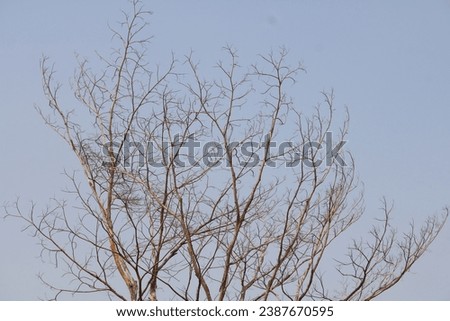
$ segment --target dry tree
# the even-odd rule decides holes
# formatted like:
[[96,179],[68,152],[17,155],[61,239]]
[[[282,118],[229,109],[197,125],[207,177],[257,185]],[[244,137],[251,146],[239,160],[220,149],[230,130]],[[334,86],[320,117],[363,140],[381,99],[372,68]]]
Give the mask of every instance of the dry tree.
[[[237,51],[230,47],[224,48],[225,57],[208,76],[202,74],[193,54],[179,61],[173,55],[165,66],[152,67],[149,57],[149,38],[144,37],[148,13],[139,1],[133,1],[131,13],[125,15],[120,29],[113,32],[116,50],[108,57],[100,57],[101,72],[94,72],[87,60],[79,58],[72,88],[78,103],[73,109],[65,108],[53,67],[43,57],[41,65],[44,93],[49,106],[38,110],[47,125],[62,138],[79,161],[81,171],[66,174],[72,184],[73,202],[54,200],[43,210],[23,210],[18,202],[6,208],[9,215],[21,218],[40,240],[44,250],[54,255],[68,282],[65,288],[50,285],[56,292],[55,299],[62,293],[76,294],[106,292],[111,299],[132,300],[178,299],[183,300],[370,300],[394,286],[423,254],[441,230],[448,213],[447,208],[442,218],[430,218],[418,229],[414,225],[400,237],[391,226],[391,206],[383,201],[383,216],[361,241],[354,241],[345,249],[330,251],[330,245],[353,225],[363,214],[363,194],[356,178],[353,157],[343,146],[348,130],[349,117],[345,110],[342,125],[336,129],[333,123],[335,109],[333,92],[322,92],[323,101],[308,115],[287,93],[304,67],[288,63],[286,50],[259,56],[255,65],[240,66]],[[341,288],[326,278],[324,272],[333,270],[342,282]]]

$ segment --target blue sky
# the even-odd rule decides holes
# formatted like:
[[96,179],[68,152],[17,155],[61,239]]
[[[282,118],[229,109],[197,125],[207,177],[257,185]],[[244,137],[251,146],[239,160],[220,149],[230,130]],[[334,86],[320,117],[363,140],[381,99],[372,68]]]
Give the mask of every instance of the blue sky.
[[[328,1],[228,1],[216,2],[204,1],[146,1],[146,7],[154,12],[150,20],[149,34],[153,34],[152,51],[155,61],[165,62],[172,51],[181,56],[193,50],[204,70],[213,65],[223,46],[229,43],[239,50],[242,61],[253,62],[257,55],[284,46],[289,49],[291,61],[301,61],[308,72],[299,77],[300,92],[294,94],[304,106],[311,106],[320,100],[320,91],[334,88],[337,106],[348,106],[351,119],[347,147],[354,154],[358,174],[365,187],[366,213],[363,222],[369,224],[379,212],[380,198],[384,196],[395,202],[395,222],[400,229],[413,220],[418,223],[450,204],[450,41],[450,1]],[[88,57],[95,57],[94,52],[109,53],[111,35],[106,25],[114,26],[120,18],[120,10],[128,8],[126,1],[81,1],[0,1],[0,132],[3,138],[0,142],[1,159],[0,174],[0,204],[20,197],[25,203],[32,200],[43,206],[50,197],[61,195],[60,191],[67,183],[61,174],[65,168],[76,169],[77,165],[68,148],[42,122],[33,108],[34,104],[45,106],[40,79],[39,60],[43,53],[55,62],[58,78],[69,90],[68,81],[75,68],[75,52]],[[53,273],[51,267],[41,262],[37,241],[21,230],[21,223],[9,220],[0,220],[0,252],[3,258],[0,267],[0,300],[31,300],[46,296],[47,291],[36,277],[37,272]],[[395,289],[384,295],[382,299],[450,300],[450,281],[448,277],[450,232],[448,223],[430,250]]]

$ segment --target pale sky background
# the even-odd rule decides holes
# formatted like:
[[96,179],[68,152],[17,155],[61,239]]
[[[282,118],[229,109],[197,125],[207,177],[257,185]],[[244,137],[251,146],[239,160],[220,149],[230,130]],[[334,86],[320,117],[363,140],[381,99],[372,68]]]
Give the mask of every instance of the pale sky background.
[[[395,202],[395,223],[402,229],[413,219],[419,224],[429,215],[440,213],[442,208],[450,203],[450,0],[422,1],[405,0],[401,1],[206,1],[145,1],[147,8],[153,11],[149,32],[154,35],[152,50],[155,61],[166,62],[171,51],[181,56],[193,50],[205,69],[212,66],[223,45],[231,44],[238,49],[243,61],[255,61],[257,53],[266,53],[283,45],[289,49],[291,62],[302,61],[308,73],[299,76],[302,104],[309,106],[320,101],[320,90],[334,88],[337,106],[347,105],[351,116],[350,131],[347,147],[354,154],[358,174],[365,186],[366,212],[364,222],[371,223],[379,213],[380,198],[384,196]],[[106,53],[111,45],[107,23],[114,25],[120,18],[120,9],[128,9],[127,1],[0,0],[0,177],[0,205],[19,196],[25,203],[32,200],[44,207],[49,198],[63,195],[59,192],[67,183],[62,173],[63,169],[77,169],[77,163],[65,144],[43,124],[33,107],[35,103],[45,106],[39,70],[39,59],[44,53],[56,64],[59,79],[67,85],[75,67],[74,52],[91,58],[95,50]],[[22,222],[0,219],[0,300],[33,300],[46,297],[49,292],[36,277],[37,272],[53,273],[48,264],[41,263],[38,241],[21,232]],[[389,300],[450,300],[450,224],[446,225],[431,249],[398,285],[379,298]]]

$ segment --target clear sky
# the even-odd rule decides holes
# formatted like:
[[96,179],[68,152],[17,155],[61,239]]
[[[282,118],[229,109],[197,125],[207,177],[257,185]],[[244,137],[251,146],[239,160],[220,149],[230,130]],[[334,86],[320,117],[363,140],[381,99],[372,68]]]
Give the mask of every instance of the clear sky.
[[[145,1],[147,8],[153,12],[148,33],[154,35],[152,50],[155,61],[166,61],[171,51],[181,56],[193,50],[205,69],[212,66],[223,45],[230,44],[239,50],[242,60],[250,62],[259,54],[284,46],[289,49],[292,61],[300,60],[308,72],[300,77],[301,93],[296,93],[306,107],[320,100],[320,90],[334,88],[338,106],[348,106],[351,118],[347,147],[354,154],[358,175],[365,185],[366,212],[364,222],[369,223],[379,213],[380,197],[395,201],[395,222],[401,229],[414,219],[418,223],[450,204],[450,0],[420,1],[416,0],[390,1],[255,1],[180,1]],[[15,200],[19,195],[25,203],[32,200],[44,206],[49,198],[63,195],[59,192],[67,183],[61,174],[63,169],[77,169],[77,163],[67,147],[53,132],[44,126],[33,107],[35,103],[45,106],[39,70],[39,60],[42,54],[48,55],[56,65],[59,80],[68,84],[75,67],[75,52],[93,58],[96,51],[107,53],[111,45],[107,24],[114,25],[120,18],[120,9],[127,9],[127,2],[116,0],[87,1],[32,0],[14,1],[0,0],[0,7],[0,179],[0,203]],[[31,300],[45,297],[48,291],[36,277],[37,272],[52,273],[52,268],[41,262],[37,241],[21,230],[21,223],[9,220],[0,220],[0,300]],[[447,225],[430,250],[403,280],[381,299],[450,300],[450,279],[447,274],[450,263],[450,224]]]

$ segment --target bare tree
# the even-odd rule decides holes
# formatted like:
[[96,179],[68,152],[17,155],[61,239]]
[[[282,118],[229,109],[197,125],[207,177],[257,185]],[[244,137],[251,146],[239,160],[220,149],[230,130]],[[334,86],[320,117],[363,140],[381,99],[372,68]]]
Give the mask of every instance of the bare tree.
[[[110,57],[100,56],[101,72],[93,72],[87,60],[79,58],[72,89],[79,104],[72,109],[64,108],[53,68],[44,57],[41,66],[44,92],[50,107],[38,110],[45,122],[66,142],[81,165],[81,171],[66,174],[72,184],[73,202],[54,200],[38,214],[35,205],[25,212],[17,203],[7,208],[8,215],[21,218],[40,240],[44,250],[52,254],[70,282],[67,288],[52,287],[57,294],[106,292],[112,299],[133,300],[179,299],[184,300],[286,300],[319,299],[370,300],[394,286],[423,254],[441,230],[448,213],[447,208],[442,218],[430,218],[418,230],[414,225],[400,237],[390,225],[391,206],[383,201],[383,216],[361,241],[354,241],[347,249],[331,252],[329,246],[363,215],[363,195],[356,179],[352,154],[342,149],[348,128],[348,114],[337,131],[333,126],[334,111],[333,92],[322,92],[323,100],[308,117],[289,96],[287,91],[303,69],[302,65],[289,66],[286,50],[259,56],[257,64],[240,67],[238,53],[231,47],[224,48],[225,58],[205,77],[191,54],[180,62],[173,56],[166,66],[152,66],[148,59],[149,38],[144,38],[147,13],[139,1],[134,1],[132,11],[113,35],[118,47]],[[323,273],[334,269],[342,281],[342,288],[337,288]]]

